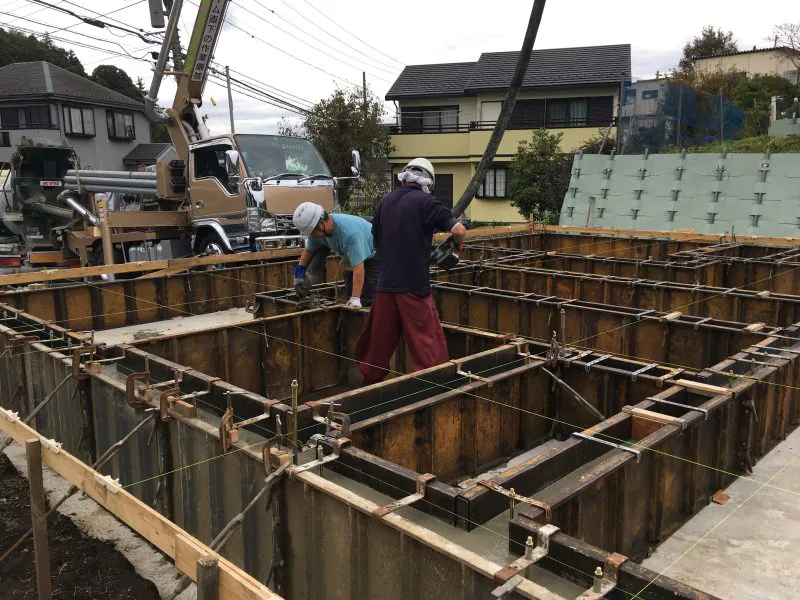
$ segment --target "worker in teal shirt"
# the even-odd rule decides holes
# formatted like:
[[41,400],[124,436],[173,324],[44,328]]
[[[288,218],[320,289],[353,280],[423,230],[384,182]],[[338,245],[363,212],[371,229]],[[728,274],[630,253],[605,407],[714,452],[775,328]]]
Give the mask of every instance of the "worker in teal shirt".
[[309,202],[300,204],[293,216],[293,223],[303,236],[308,236],[305,248],[295,269],[295,279],[296,287],[305,280],[306,270],[315,254],[321,250],[327,249],[339,255],[342,259],[346,292],[349,298],[347,306],[358,308],[371,305],[374,297],[379,267],[373,242],[371,223],[360,216],[341,214],[329,214],[322,206]]

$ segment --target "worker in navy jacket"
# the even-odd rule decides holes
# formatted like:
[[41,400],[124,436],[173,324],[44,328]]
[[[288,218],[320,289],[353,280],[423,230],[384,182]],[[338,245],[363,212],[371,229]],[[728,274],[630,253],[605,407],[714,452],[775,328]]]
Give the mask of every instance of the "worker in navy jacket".
[[417,371],[447,362],[449,358],[445,337],[431,293],[429,275],[432,240],[435,231],[449,231],[457,244],[463,243],[467,230],[457,221],[452,212],[430,193],[435,181],[434,168],[428,159],[418,158],[410,162],[398,176],[402,185],[379,200],[372,224],[373,243],[380,258],[380,265],[375,299],[363,331],[356,345],[356,355],[365,386],[382,381],[387,374],[390,360],[402,333],[409,350],[412,370]]

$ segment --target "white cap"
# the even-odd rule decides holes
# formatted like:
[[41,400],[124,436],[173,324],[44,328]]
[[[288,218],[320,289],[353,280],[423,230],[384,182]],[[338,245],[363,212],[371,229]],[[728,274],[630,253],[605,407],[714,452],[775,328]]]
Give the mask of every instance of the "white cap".
[[299,230],[302,235],[308,236],[316,227],[323,215],[325,211],[323,207],[317,204],[309,202],[304,202],[298,206],[293,215],[293,224]]

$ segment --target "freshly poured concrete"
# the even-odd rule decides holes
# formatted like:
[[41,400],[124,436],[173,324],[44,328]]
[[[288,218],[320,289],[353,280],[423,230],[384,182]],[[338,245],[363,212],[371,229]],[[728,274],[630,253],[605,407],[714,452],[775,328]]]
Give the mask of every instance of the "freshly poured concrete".
[[662,544],[651,557],[643,562],[643,566],[727,600],[751,600],[755,599],[794,600],[800,595],[800,429],[798,429],[757,464],[750,479],[740,478],[725,491],[731,498],[725,505],[709,504]]

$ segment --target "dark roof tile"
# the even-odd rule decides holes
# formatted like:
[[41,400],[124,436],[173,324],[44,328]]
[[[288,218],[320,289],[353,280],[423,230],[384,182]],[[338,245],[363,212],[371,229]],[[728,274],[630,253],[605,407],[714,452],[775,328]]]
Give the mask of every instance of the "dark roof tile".
[[171,145],[167,143],[141,143],[134,147],[123,159],[123,164],[130,165],[150,165],[154,164],[161,154],[168,149]]
[[471,75],[473,69],[477,63],[473,62],[466,63],[452,63],[406,66],[387,94],[386,99],[391,100],[409,97],[457,97],[463,95],[465,86]]
[[[520,51],[505,52],[483,53],[477,62],[419,65],[406,67],[387,94],[386,99],[391,100],[432,97],[455,97],[482,92],[507,89],[510,84]],[[631,44],[613,45],[534,50],[523,83],[523,90],[547,88],[621,83],[631,72]]]
[[43,61],[15,63],[0,68],[0,100],[37,96],[53,97],[64,100],[144,110],[143,104],[60,67]]

